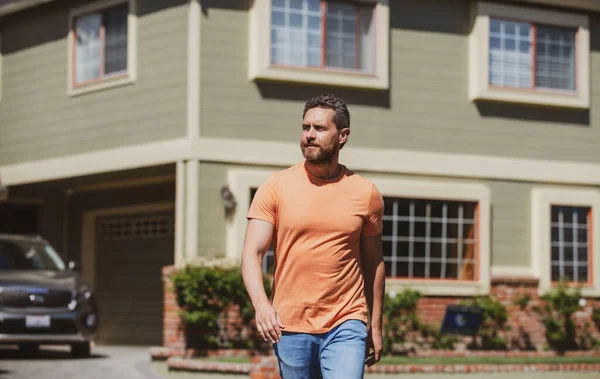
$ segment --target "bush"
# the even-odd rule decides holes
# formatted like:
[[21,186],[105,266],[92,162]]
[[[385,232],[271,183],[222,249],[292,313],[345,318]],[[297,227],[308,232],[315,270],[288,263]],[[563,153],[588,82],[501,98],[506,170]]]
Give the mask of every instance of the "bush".
[[[239,267],[213,266],[188,266],[176,273],[171,277],[177,297],[177,302],[182,311],[182,317],[186,325],[188,347],[197,349],[236,348],[261,349],[265,347],[254,326],[254,310],[247,294]],[[229,323],[227,311],[230,306],[239,309],[241,324],[236,326],[233,331],[228,329]],[[270,298],[271,288],[268,278],[264,277],[264,286],[266,293]]]
[[546,303],[541,307],[537,306],[532,309],[541,317],[541,321],[546,330],[546,338],[551,348],[561,352],[569,350],[584,349],[590,348],[595,342],[590,340],[591,336],[589,332],[589,323],[580,328],[573,319],[573,315],[580,309],[579,301],[581,298],[581,288],[569,288],[567,284],[563,283],[559,283],[554,289],[540,299]]
[[503,333],[512,330],[508,324],[508,312],[506,307],[500,301],[493,297],[489,296],[481,296],[462,302],[466,305],[476,306],[482,309],[482,322],[479,329],[474,337],[470,347],[475,348],[489,350],[503,350],[507,349],[507,343]]
[[392,296],[386,293],[383,310],[385,323],[384,330],[384,334],[383,353],[388,355],[394,352],[394,344],[412,343],[421,347],[425,346],[436,349],[453,349],[457,339],[453,336],[442,335],[439,331],[432,326],[421,322],[417,313],[417,305],[422,296],[419,291],[408,289]]

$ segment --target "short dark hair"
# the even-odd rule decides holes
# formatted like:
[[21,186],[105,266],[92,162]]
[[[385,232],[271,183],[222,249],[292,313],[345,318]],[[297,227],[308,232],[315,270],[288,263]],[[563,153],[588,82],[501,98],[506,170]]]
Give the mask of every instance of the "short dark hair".
[[326,108],[334,110],[333,121],[339,131],[340,130],[346,128],[350,128],[350,115],[345,101],[331,94],[323,94],[310,98],[305,104],[303,115],[303,119],[307,112],[307,111],[313,108]]

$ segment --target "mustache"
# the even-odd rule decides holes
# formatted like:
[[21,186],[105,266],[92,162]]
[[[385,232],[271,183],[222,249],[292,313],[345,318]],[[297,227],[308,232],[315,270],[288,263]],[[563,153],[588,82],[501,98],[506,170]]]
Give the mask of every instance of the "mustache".
[[303,143],[304,147],[320,147],[319,145],[311,143],[304,143],[304,145]]

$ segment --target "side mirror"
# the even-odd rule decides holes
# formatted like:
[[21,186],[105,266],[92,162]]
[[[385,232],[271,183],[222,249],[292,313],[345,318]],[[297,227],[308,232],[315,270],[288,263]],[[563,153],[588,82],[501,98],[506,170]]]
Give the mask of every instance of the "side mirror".
[[78,271],[80,270],[80,266],[78,262],[72,260],[68,262],[68,267],[69,271]]

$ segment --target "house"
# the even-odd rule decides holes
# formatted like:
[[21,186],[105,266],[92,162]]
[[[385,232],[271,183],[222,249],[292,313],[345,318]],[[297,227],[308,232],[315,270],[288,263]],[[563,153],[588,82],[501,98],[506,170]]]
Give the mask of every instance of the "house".
[[[438,317],[448,299],[505,291],[527,284],[541,294],[562,278],[585,284],[585,297],[600,296],[600,260],[592,241],[600,241],[600,132],[599,103],[593,95],[600,85],[593,71],[600,68],[600,3],[592,0],[471,1],[467,0],[325,0],[6,0],[0,1],[0,181],[10,191],[0,207],[0,231],[40,233],[54,244],[64,257],[81,261],[84,275],[96,287],[102,311],[99,343],[162,343],[162,302],[161,267],[220,257],[240,259],[247,211],[254,191],[270,174],[302,161],[298,143],[303,102],[317,93],[332,92],[348,101],[352,119],[350,140],[341,153],[342,163],[373,181],[385,197],[384,246],[388,291],[395,292],[409,285],[429,296],[433,318]],[[234,196],[224,202],[223,192]],[[269,271],[272,257],[264,265]]]

